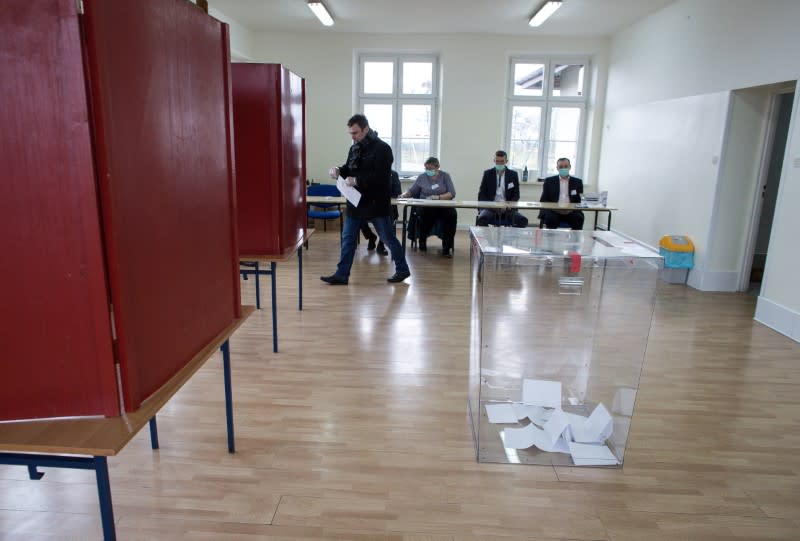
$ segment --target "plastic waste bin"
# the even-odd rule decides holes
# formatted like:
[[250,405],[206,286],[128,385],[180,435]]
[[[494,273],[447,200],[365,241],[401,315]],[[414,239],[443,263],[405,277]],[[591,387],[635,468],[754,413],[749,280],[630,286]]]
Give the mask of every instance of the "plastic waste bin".
[[686,283],[688,272],[693,266],[694,246],[691,240],[687,236],[679,235],[664,235],[659,242],[659,252],[664,258],[664,269],[661,271],[660,278],[666,282],[679,284]]

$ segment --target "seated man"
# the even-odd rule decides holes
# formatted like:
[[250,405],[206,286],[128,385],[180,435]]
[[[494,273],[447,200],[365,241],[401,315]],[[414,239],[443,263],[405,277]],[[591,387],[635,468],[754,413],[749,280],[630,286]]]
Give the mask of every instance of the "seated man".
[[[424,164],[426,173],[419,175],[413,185],[400,197],[407,197],[440,200],[449,200],[454,199],[456,192],[451,178],[449,174],[439,169],[440,165],[439,160],[434,157],[429,157]],[[427,251],[426,241],[436,221],[440,221],[442,230],[442,256],[447,257],[452,257],[452,253],[457,223],[457,213],[455,208],[419,207],[421,222],[418,238],[419,238],[419,251]]]
[[[368,222],[365,221],[361,227],[361,232],[368,241],[367,251],[375,250],[376,246],[376,240],[378,241],[377,246],[377,253],[385,257],[388,253],[383,242],[379,240],[377,236],[370,227]],[[391,170],[391,197],[396,198],[400,196],[402,190],[398,174],[395,170]],[[398,212],[397,205],[392,205],[393,220],[396,221],[399,215]]]
[[[494,159],[495,167],[484,171],[478,195],[478,201],[518,201],[520,197],[519,182],[516,171],[506,168],[507,160],[506,151],[498,150]],[[503,221],[507,221],[515,227],[526,227],[529,220],[516,209],[499,210],[491,209],[481,209],[477,219],[477,226],[485,226]]]
[[[569,175],[571,164],[569,158],[559,158],[557,162],[558,175],[549,177],[545,179],[540,201],[564,204],[581,202],[580,196],[583,192],[583,183],[581,179]],[[547,210],[540,211],[539,217],[545,228],[552,229],[558,228],[561,222],[567,222],[572,230],[583,230],[584,216],[580,210]]]

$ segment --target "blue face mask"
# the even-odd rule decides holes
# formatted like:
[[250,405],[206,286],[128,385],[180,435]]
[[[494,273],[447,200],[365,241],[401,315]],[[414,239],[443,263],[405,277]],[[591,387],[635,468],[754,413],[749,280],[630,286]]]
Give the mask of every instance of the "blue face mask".
[[430,177],[432,177],[436,175],[436,170],[427,170],[426,168],[425,173],[426,175]]
[[496,163],[495,168],[498,172],[504,170],[506,166],[504,165],[497,164]]
[[558,168],[558,172],[561,177],[567,177],[569,174],[569,168],[560,168],[559,170]]

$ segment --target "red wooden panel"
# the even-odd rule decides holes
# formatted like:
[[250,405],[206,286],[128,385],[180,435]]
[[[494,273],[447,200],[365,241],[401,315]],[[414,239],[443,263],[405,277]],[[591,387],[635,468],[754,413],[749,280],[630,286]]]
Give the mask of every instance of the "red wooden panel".
[[75,2],[71,0],[4,0],[0,20],[0,158],[4,176],[0,186],[0,359],[0,416],[1,420],[82,415],[120,415],[114,371],[107,291],[105,282],[80,39]]
[[281,208],[280,247],[282,252],[295,245],[298,240],[302,239],[307,215],[307,209],[305,204],[306,182],[305,167],[304,80],[284,67],[282,73],[282,132],[283,172],[277,181],[282,182],[281,197],[282,197]]
[[278,64],[233,64],[233,96],[238,204],[239,245],[241,254],[285,255],[301,239],[306,225],[305,189],[304,80]]
[[183,0],[141,0],[136,2],[84,0],[99,182],[102,200],[104,234],[118,339],[118,348],[126,410],[133,410],[234,319],[239,296],[234,270],[239,262],[231,255],[236,254],[230,161],[227,36],[222,24]]

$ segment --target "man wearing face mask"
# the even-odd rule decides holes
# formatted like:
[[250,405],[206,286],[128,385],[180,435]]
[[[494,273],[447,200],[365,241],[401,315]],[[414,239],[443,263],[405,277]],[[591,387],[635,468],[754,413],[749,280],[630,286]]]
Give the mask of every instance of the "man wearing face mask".
[[[518,201],[520,196],[518,175],[515,171],[506,167],[507,161],[507,155],[505,151],[497,150],[494,159],[495,166],[483,172],[478,198],[479,201]],[[526,227],[529,220],[515,209],[500,211],[493,209],[481,209],[477,219],[477,226],[486,226],[492,223],[507,222],[516,227]]]
[[395,274],[386,280],[391,283],[401,282],[411,276],[402,247],[397,239],[392,217],[391,198],[391,167],[393,160],[392,151],[388,144],[378,138],[377,132],[370,129],[367,119],[364,115],[356,114],[347,121],[348,130],[353,141],[345,164],[339,167],[334,167],[329,170],[330,177],[337,180],[339,176],[344,177],[347,184],[360,192],[361,197],[357,207],[347,201],[347,214],[343,227],[340,258],[335,274],[319,277],[323,281],[332,285],[347,285],[354,256],[358,237],[362,223],[371,222],[381,240],[389,249],[395,264]]
[[[545,179],[540,201],[565,204],[572,203],[580,203],[583,190],[584,192],[582,179],[569,176],[571,165],[569,158],[559,158],[557,162],[558,175],[549,177]],[[558,228],[562,222],[568,223],[572,230],[583,230],[584,216],[580,210],[547,210],[540,211],[539,217],[545,228],[552,229]]]
[[[434,157],[430,157],[424,162],[425,172],[419,176],[414,183],[401,197],[436,200],[451,200],[455,198],[456,192],[451,176],[447,172],[440,170],[440,161]],[[442,233],[442,256],[451,258],[457,226],[457,212],[455,208],[435,207],[418,207],[421,219],[419,235],[419,251],[427,252],[427,238],[437,221],[441,222]]]

